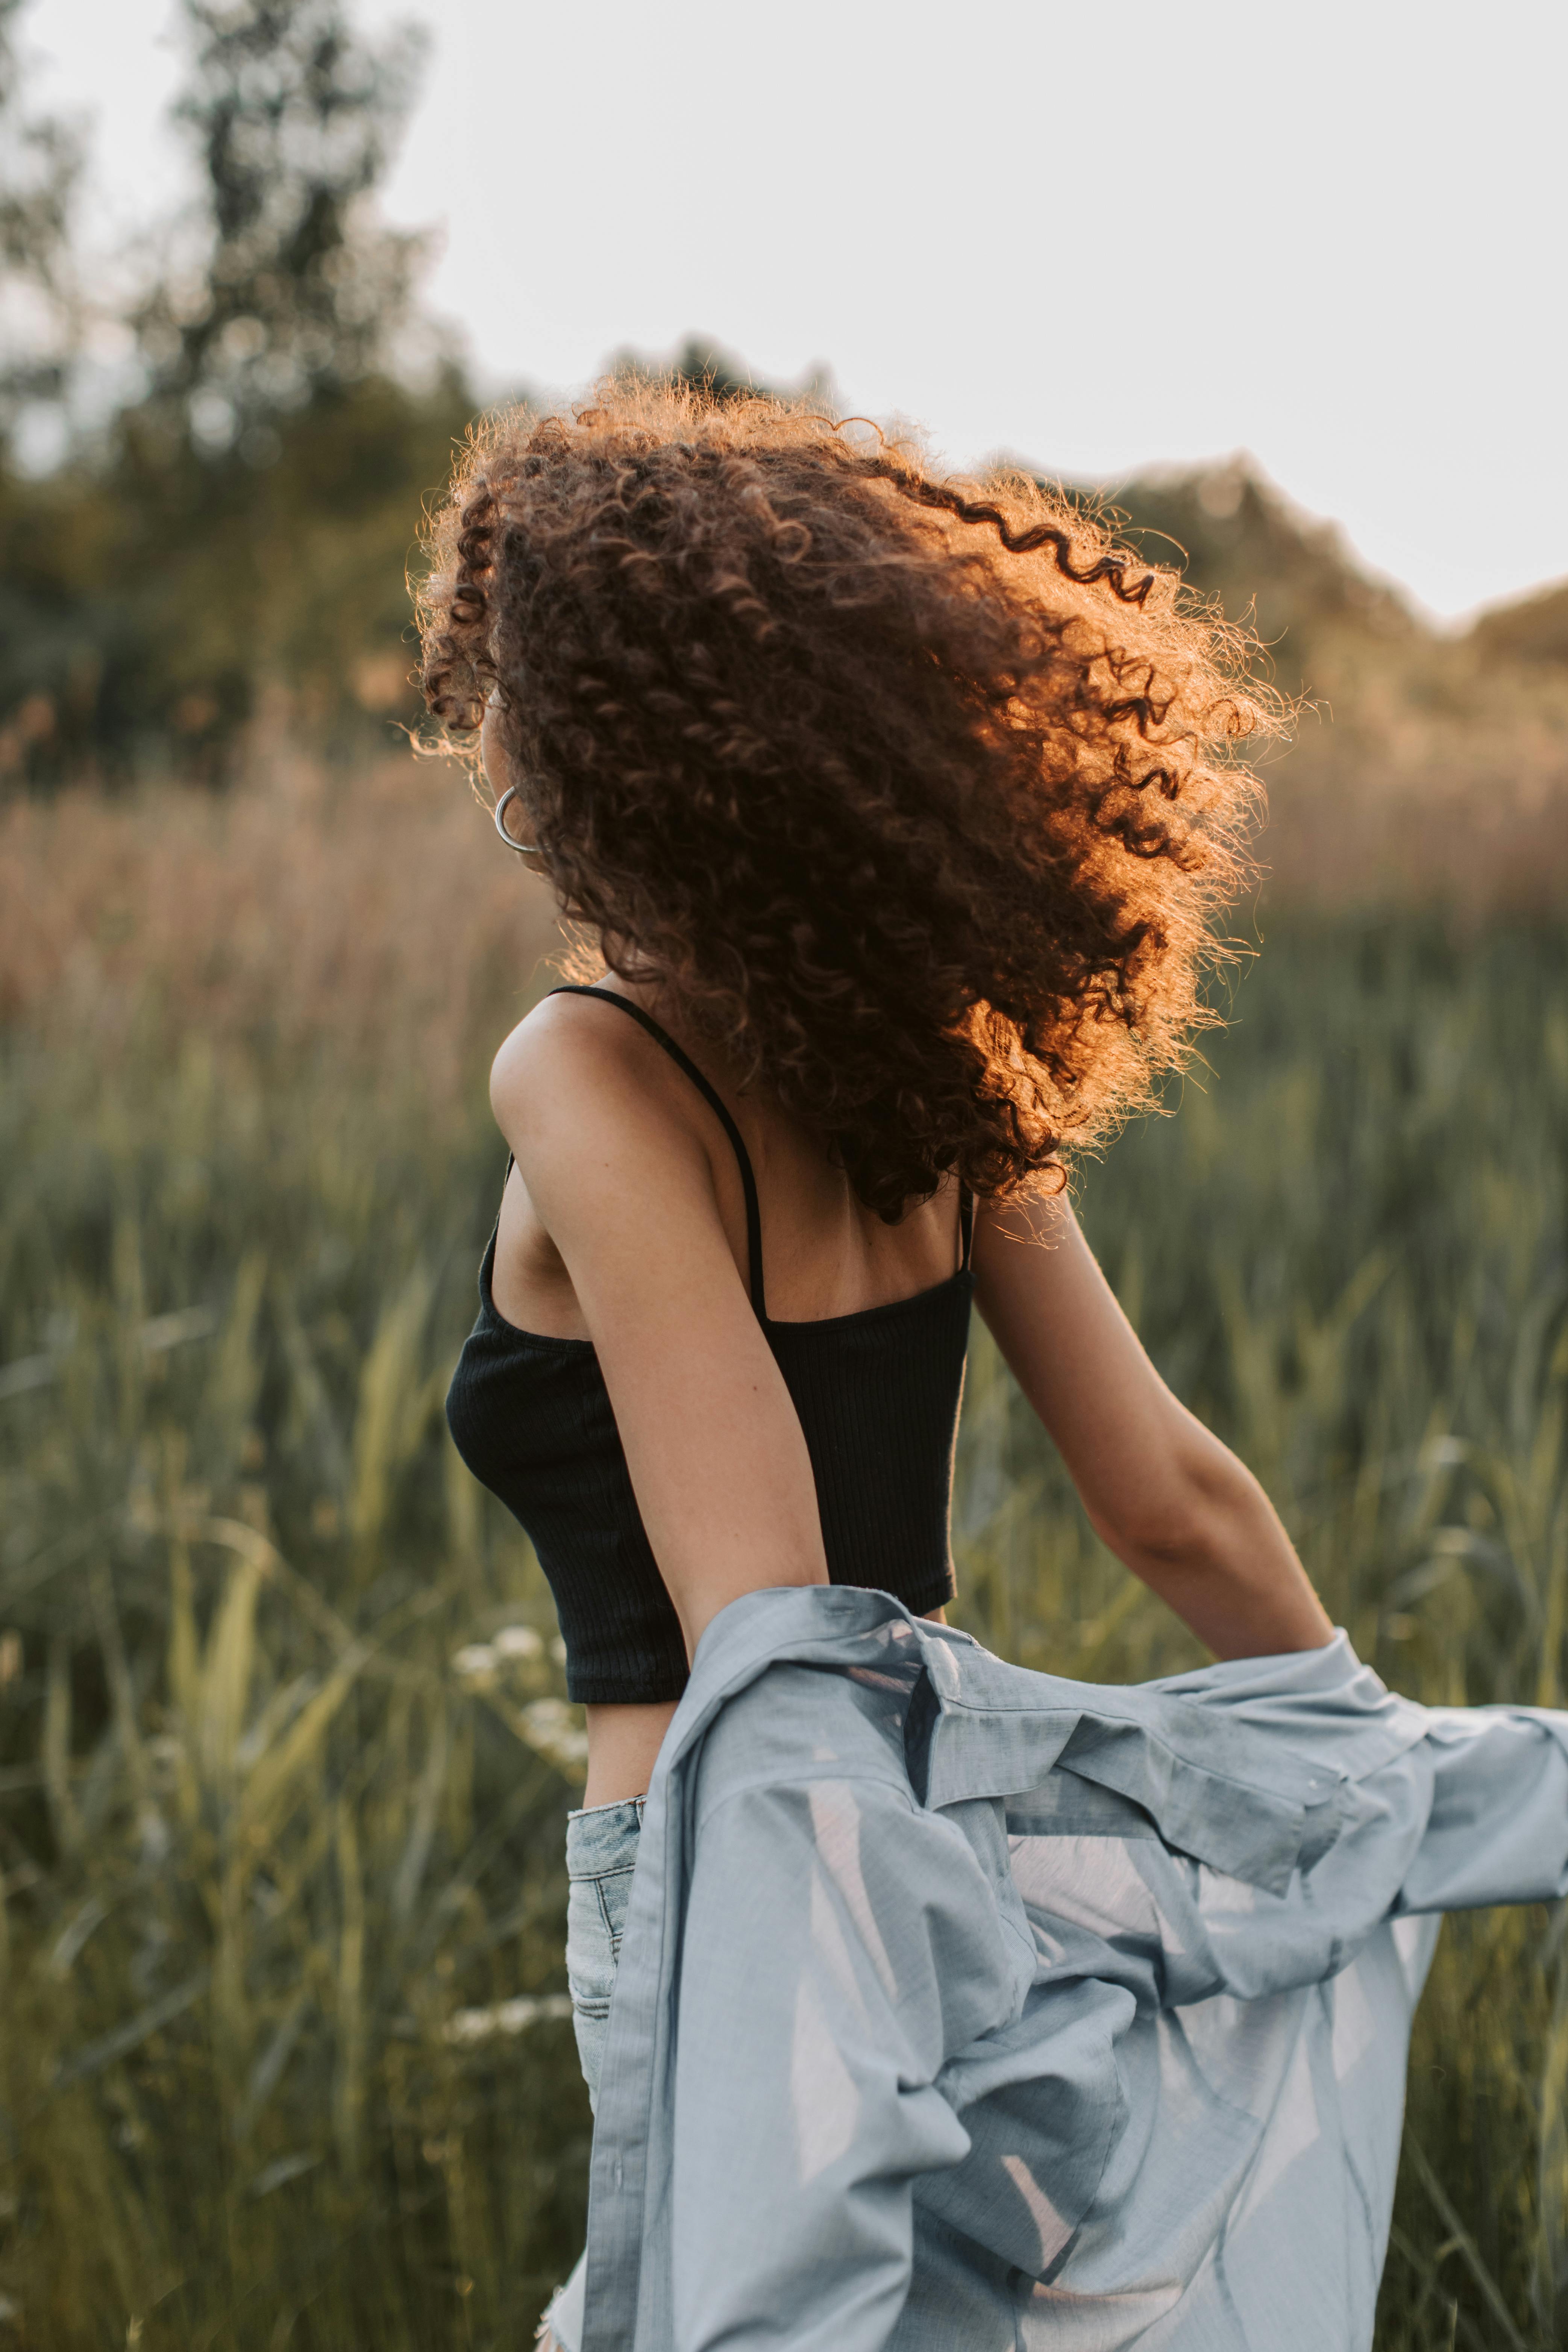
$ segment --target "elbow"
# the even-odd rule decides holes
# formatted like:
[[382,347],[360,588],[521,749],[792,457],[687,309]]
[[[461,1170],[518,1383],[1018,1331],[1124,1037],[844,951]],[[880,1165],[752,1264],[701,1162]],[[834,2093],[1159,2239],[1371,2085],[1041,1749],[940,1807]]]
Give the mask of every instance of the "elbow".
[[1257,1541],[1257,1489],[1233,1456],[1223,1466],[1209,1463],[1175,1465],[1168,1475],[1088,1512],[1093,1530],[1129,1568],[1152,1579],[1220,1567],[1235,1559],[1239,1550]]

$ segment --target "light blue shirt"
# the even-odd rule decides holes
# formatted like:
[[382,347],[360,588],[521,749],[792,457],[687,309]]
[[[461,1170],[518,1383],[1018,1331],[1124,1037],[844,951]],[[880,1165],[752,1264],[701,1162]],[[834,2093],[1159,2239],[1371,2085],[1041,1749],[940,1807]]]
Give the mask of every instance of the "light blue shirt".
[[1409,2025],[1444,1910],[1568,1892],[1568,1717],[1529,1708],[1429,1710],[1389,1694],[1341,1635],[1321,1651],[1227,1664],[1142,1687],[1082,1685],[1013,1667],[873,1591],[816,1587],[747,1595],[709,1628],[651,1782],[614,1998],[594,2145],[586,2256],[551,2314],[565,2352],[1357,2352],[1371,2342],[1398,2155]]

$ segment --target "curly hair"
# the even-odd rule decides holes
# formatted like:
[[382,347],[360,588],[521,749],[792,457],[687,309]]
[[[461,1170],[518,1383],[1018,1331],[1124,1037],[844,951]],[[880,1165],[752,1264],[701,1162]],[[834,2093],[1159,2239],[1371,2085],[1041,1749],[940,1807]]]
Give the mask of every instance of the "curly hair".
[[1249,877],[1246,843],[1260,794],[1236,746],[1279,727],[1278,703],[1247,677],[1250,643],[1182,590],[1176,574],[1119,552],[1104,520],[1013,473],[976,485],[942,477],[919,449],[778,402],[612,380],[575,411],[501,415],[475,430],[430,525],[417,598],[426,705],[451,737],[471,738],[490,701],[540,858],[566,914],[587,926],[617,971],[658,982],[695,1031],[830,1142],[860,1198],[890,1223],[952,1173],[990,1199],[1060,1185],[1062,1150],[1091,1144],[1154,1094],[1206,1022],[1200,983],[1218,952],[1212,919]]

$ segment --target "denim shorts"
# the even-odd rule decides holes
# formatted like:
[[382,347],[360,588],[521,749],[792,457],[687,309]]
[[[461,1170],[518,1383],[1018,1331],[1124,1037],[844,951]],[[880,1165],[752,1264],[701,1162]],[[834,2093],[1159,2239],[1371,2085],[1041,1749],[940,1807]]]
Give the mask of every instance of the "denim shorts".
[[613,1988],[637,1853],[645,1801],[640,1797],[570,1813],[567,1825],[566,1855],[569,1884],[566,1963],[579,2058],[593,2107],[596,2104]]

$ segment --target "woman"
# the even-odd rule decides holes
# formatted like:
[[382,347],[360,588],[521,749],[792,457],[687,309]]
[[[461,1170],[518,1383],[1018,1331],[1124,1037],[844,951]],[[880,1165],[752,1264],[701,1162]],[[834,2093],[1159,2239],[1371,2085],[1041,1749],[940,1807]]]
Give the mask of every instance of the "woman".
[[602,978],[547,996],[500,1049],[490,1094],[512,1158],[448,1414],[463,1455],[529,1529],[559,1604],[571,1696],[587,1705],[588,1786],[569,1829],[569,1980],[592,2097],[648,1778],[705,1628],[738,1595],[770,1586],[872,1585],[937,1618],[953,1590],[947,1527],[952,1459],[972,1297],[1071,1473],[1096,1531],[1223,1659],[1319,1647],[1332,1629],[1254,1477],[1166,1390],[1116,1304],[1071,1215],[1062,1160],[1149,1100],[1196,1024],[1214,915],[1240,886],[1255,785],[1236,751],[1276,721],[1244,674],[1245,644],[1183,596],[1173,574],[1130,562],[1095,521],[1018,478],[972,494],[942,478],[918,452],[783,406],[612,383],[575,415],[502,418],[475,437],[436,521],[421,612],[428,707],[459,738],[479,736],[499,819],[602,956]]

